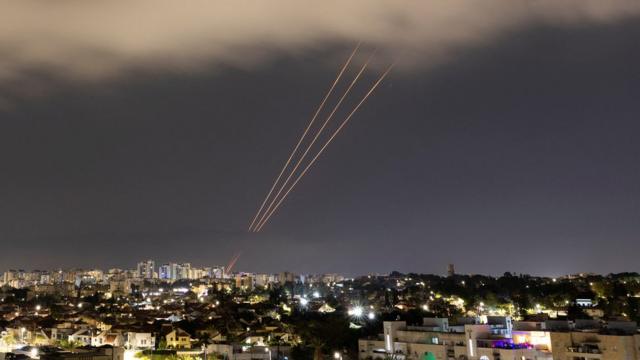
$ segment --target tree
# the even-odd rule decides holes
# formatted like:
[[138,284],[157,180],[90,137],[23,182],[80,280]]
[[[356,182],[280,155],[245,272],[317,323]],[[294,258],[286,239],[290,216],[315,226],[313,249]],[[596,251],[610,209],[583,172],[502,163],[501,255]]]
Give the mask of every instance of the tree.
[[82,343],[76,341],[65,339],[61,339],[63,340],[59,340],[57,345],[62,348],[66,350],[71,351],[75,350],[77,347],[82,346]]
[[269,299],[268,301],[271,305],[275,306],[279,306],[281,303],[286,301],[286,296],[285,292],[283,288],[279,286],[274,286],[269,292]]
[[313,352],[313,360],[319,360],[323,358],[323,354],[334,351],[338,349],[347,349],[354,355],[353,358],[357,358],[357,340],[361,334],[357,331],[349,328],[350,320],[342,314],[337,312],[325,314],[309,312],[294,311],[292,315],[284,320],[290,323],[294,328],[296,333],[301,337],[303,344],[302,348],[307,348]]
[[7,332],[7,333],[1,340],[6,344],[4,345],[11,347],[9,346],[15,345],[17,341],[16,340],[12,332]]
[[627,308],[626,312],[630,320],[636,321],[640,320],[640,303],[637,297],[628,297],[627,300]]
[[567,317],[572,320],[582,319],[586,319],[590,318],[583,309],[583,308],[579,306],[574,303],[572,303],[567,309]]

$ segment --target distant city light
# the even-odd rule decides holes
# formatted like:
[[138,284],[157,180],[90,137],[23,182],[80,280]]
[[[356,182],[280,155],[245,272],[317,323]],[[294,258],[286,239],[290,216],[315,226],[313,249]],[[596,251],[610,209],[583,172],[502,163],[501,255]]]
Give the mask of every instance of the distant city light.
[[314,291],[312,295],[314,298],[320,298],[320,293],[318,291]]
[[303,306],[307,306],[309,302],[309,300],[305,298],[300,298],[300,305]]

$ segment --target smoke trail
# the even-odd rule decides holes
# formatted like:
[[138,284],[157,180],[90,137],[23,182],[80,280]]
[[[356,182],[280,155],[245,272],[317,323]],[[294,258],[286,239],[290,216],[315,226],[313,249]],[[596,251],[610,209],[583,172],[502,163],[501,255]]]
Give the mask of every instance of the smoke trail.
[[322,147],[310,162],[296,179],[278,202],[268,214],[265,219],[258,224],[256,232],[259,232],[266,223],[301,179],[309,169],[342,129],[348,122],[355,113],[362,105],[378,86],[396,64],[392,63],[385,71],[346,118]]
[[272,207],[301,164],[325,128],[332,118],[335,113],[360,77],[366,69],[373,56],[375,55],[375,50],[374,52],[363,65],[337,103],[330,114],[320,128],[316,132],[316,134],[302,155],[298,160],[288,176],[283,183],[278,191],[269,204],[258,223],[262,222],[266,216],[266,215]]
[[282,176],[307,134],[321,110],[337,84],[360,47],[361,43],[359,42],[355,47],[351,54],[340,70],[333,83],[322,100],[309,123],[303,133],[298,142],[292,151],[289,157],[273,184],[267,195],[263,201],[259,209],[248,227],[248,231],[251,231],[258,217],[261,213],[265,205]]

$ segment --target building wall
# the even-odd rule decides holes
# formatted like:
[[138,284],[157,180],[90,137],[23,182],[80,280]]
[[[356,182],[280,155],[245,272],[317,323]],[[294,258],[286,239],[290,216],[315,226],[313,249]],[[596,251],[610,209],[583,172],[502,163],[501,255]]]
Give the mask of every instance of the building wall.
[[[551,332],[552,350],[554,359],[571,360],[585,358],[611,360],[629,360],[638,359],[638,350],[637,335],[608,335],[586,332]],[[597,349],[597,352],[581,352],[580,347],[590,346]]]

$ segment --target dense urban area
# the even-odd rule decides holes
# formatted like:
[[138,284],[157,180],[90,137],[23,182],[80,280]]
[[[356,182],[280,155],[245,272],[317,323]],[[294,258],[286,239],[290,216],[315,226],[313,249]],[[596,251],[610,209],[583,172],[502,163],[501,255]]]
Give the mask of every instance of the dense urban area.
[[581,274],[552,278],[506,273],[499,277],[457,274],[452,264],[444,275],[390,273],[347,278],[337,274],[306,275],[283,272],[276,274],[233,272],[232,266],[195,268],[188,264],[169,263],[158,266],[150,260],[139,263],[135,269],[30,271],[8,270],[3,273],[0,295],[0,352],[5,358],[44,359],[235,359],[480,359],[639,359],[640,339],[636,322],[640,316],[640,275],[636,273],[602,275]]

